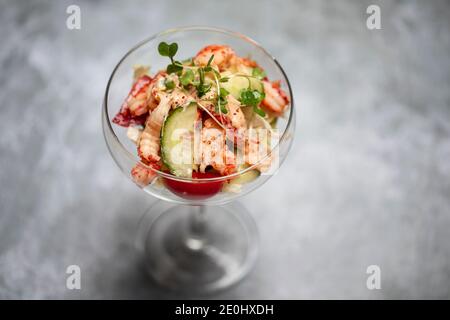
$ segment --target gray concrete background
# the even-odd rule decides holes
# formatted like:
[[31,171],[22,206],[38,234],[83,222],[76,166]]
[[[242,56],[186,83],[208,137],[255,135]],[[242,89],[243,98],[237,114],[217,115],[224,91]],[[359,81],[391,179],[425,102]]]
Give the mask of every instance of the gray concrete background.
[[[243,201],[255,217],[262,236],[261,255],[253,272],[241,284],[213,298],[450,298],[450,4],[446,1],[169,1],[51,1],[10,1],[0,2],[0,261],[0,298],[151,298],[178,297],[158,290],[148,281],[134,248],[135,225],[139,216],[154,200],[139,190],[123,176],[108,154],[101,134],[100,111],[106,81],[119,58],[136,42],[166,28],[182,25],[213,25],[239,31],[256,39],[280,60],[292,82],[298,109],[298,126],[294,148],[278,175]],[[65,267],[77,263],[82,269],[82,291],[70,291],[65,288]],[[66,6],[73,3],[80,5],[82,12],[82,30],[72,32],[65,27]],[[382,12],[382,30],[370,31],[365,27],[366,7],[372,3],[380,5]],[[366,287],[366,266],[378,264],[382,271],[382,290],[369,291]]]

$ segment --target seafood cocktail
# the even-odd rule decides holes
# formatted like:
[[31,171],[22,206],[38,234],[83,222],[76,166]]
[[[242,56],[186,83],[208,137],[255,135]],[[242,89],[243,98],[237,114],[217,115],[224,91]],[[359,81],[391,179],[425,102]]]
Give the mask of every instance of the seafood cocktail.
[[[152,183],[159,183],[182,198],[195,199],[210,197],[221,191],[230,192],[239,192],[241,185],[258,178],[260,174],[268,171],[276,155],[271,153],[273,142],[278,136],[276,129],[277,119],[283,115],[289,103],[289,98],[280,87],[280,82],[269,80],[263,68],[250,58],[238,56],[230,46],[213,44],[201,48],[195,56],[180,61],[175,58],[179,44],[162,42],[158,46],[159,55],[167,58],[167,67],[152,74],[149,67],[144,65],[135,66],[133,83],[130,91],[117,114],[113,119],[113,123],[127,128],[127,137],[137,145],[137,154],[144,165],[136,164],[131,171],[132,178],[142,188]],[[238,174],[233,178],[223,181],[204,183],[186,182],[162,178],[156,182],[160,171],[179,177],[197,179],[214,178]],[[238,175],[242,170],[247,170],[244,174]]]

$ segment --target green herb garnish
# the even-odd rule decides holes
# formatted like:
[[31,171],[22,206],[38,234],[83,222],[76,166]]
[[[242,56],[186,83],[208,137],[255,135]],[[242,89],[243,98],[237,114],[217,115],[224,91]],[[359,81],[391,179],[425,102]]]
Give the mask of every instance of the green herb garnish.
[[201,97],[208,93],[211,88],[211,84],[199,83],[196,87],[198,94],[199,97]]
[[183,69],[183,68],[179,63],[178,61],[174,61],[174,63],[168,65],[167,68],[167,72],[168,74],[175,73],[180,74]]
[[172,63],[167,66],[167,73],[171,74],[172,73],[179,73],[182,71],[183,67],[181,62],[177,61],[174,60],[174,57],[178,50],[178,44],[176,43],[167,44],[166,42],[160,42],[158,46],[158,52],[159,52],[161,56],[166,56],[170,58],[171,62]]
[[213,61],[214,57],[214,55],[215,54],[211,55],[208,61],[206,66],[209,67],[210,66],[212,61]]
[[165,83],[164,83],[166,88],[169,90],[171,90],[175,88],[175,84],[174,81],[166,79]]
[[260,80],[264,79],[266,76],[266,75],[265,71],[258,67],[254,67],[256,68],[253,68],[252,72],[252,76]]
[[220,88],[220,91],[218,99],[218,104],[215,111],[218,112],[220,106],[220,111],[225,114],[229,113],[228,112],[228,110],[226,108],[226,104],[228,103],[226,98],[229,94],[229,92],[224,88]]
[[256,106],[253,106],[253,110],[254,112],[262,117],[265,117],[266,113],[260,108]]
[[173,62],[173,58],[178,50],[178,44],[176,43],[167,44],[166,42],[161,42],[158,46],[158,51],[160,54],[160,55],[169,57]]
[[229,95],[229,91],[224,88],[220,88],[220,97],[223,97],[224,98]]
[[180,81],[183,86],[186,86],[193,83],[194,79],[194,74],[192,70],[189,69],[184,72],[184,74],[180,77]]
[[200,68],[198,69],[199,77],[199,82],[196,86],[197,92],[198,92],[198,96],[201,97],[207,93],[211,88],[211,84],[205,84],[205,78],[204,74],[205,74],[204,68]]
[[261,102],[264,98],[265,94],[260,92],[257,90],[253,90],[249,88],[248,89],[242,90],[240,94],[240,102],[245,105],[247,106],[251,106],[252,107],[254,112],[263,117],[265,116],[265,112],[261,109],[258,107]]

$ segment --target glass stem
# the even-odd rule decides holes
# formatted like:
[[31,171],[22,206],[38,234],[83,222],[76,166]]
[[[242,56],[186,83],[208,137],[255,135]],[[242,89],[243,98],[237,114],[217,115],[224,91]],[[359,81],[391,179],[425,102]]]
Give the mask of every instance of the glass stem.
[[206,219],[207,219],[205,210],[204,206],[192,206],[190,214],[189,224],[189,231],[188,238],[186,243],[189,248],[193,250],[200,250],[203,246],[205,241],[206,223]]

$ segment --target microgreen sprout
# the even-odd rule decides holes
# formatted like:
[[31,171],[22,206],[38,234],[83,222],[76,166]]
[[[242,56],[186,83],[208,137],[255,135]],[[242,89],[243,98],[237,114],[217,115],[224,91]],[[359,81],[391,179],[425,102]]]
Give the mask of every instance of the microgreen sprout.
[[174,81],[170,80],[171,79],[166,79],[164,85],[165,83],[165,87],[169,90],[171,90],[175,88],[175,84]]
[[205,95],[211,88],[211,84],[206,84],[205,81],[205,73],[204,68],[199,68],[198,70],[199,78],[199,82],[196,87],[198,94],[199,97],[201,97]]
[[252,72],[252,76],[260,80],[264,79],[266,76],[266,75],[265,71],[258,67],[254,67],[256,68],[253,68]]
[[158,46],[158,52],[159,52],[161,56],[165,56],[170,58],[171,62],[172,63],[167,66],[167,73],[171,74],[172,73],[180,73],[183,69],[181,62],[174,60],[174,57],[178,50],[178,45],[177,43],[173,43],[169,44],[165,42],[161,42]]
[[264,98],[265,94],[260,92],[257,90],[253,90],[249,88],[245,89],[240,92],[240,102],[245,105],[248,106],[252,107],[254,112],[263,117],[265,116],[265,112],[261,109],[258,107],[261,102]]
[[220,88],[220,92],[218,98],[218,104],[217,109],[219,109],[222,113],[227,114],[228,112],[227,108],[226,110],[227,98],[226,98],[229,94],[229,92],[224,88]]
[[188,86],[188,85],[193,83],[194,79],[194,73],[192,70],[188,69],[182,74],[181,78],[180,76],[180,81],[183,86]]

